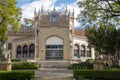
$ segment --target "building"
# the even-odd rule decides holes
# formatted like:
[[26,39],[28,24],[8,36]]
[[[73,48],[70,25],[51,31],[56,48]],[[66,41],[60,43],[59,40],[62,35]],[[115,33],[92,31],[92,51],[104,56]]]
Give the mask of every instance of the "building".
[[62,65],[69,63],[69,62],[79,60],[84,61],[88,59],[94,59],[94,49],[88,46],[87,38],[85,36],[85,31],[83,30],[75,30],[74,27],[74,10],[71,12],[66,9],[67,10],[61,11],[57,11],[55,8],[51,11],[45,11],[42,6],[41,11],[36,12],[36,9],[34,12],[34,25],[30,28],[21,28],[19,32],[16,34],[13,30],[9,30],[7,36],[8,36],[7,43],[7,49],[11,49],[12,51],[12,59],[30,60],[34,60],[43,65],[47,65],[53,63],[53,64]]

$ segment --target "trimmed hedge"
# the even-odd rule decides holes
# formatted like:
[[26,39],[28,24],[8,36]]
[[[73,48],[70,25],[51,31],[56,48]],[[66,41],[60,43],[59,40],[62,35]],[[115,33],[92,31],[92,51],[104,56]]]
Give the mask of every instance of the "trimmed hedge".
[[10,61],[15,62],[20,62],[22,60],[18,59],[13,59]]
[[12,72],[4,71],[0,71],[0,80],[30,80],[34,78],[34,71],[26,70],[22,70],[18,71],[10,71]]
[[70,69],[93,69],[93,63],[82,62],[78,64],[77,63],[75,64],[70,65],[69,68]]
[[13,62],[12,65],[12,70],[27,69],[38,69],[39,67],[37,63],[33,62]]
[[73,70],[73,74],[75,79],[78,80],[82,79],[80,78],[83,77],[87,79],[96,80],[120,80],[120,70],[109,70],[111,69],[105,70],[95,70],[89,69],[83,70],[85,69],[81,70]]

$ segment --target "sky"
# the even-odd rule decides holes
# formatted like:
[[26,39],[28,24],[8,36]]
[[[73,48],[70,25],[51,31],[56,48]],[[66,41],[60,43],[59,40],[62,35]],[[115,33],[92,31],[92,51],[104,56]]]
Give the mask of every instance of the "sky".
[[[17,0],[18,4],[17,2],[17,7],[21,7],[22,9],[22,19],[26,18],[33,19],[34,15],[34,9],[36,8],[37,11],[42,8],[41,7],[42,5],[44,9],[47,10],[53,10],[54,6],[55,6],[57,10],[64,10],[67,5],[68,11],[70,8],[71,13],[72,12],[74,8],[75,15],[75,19],[76,18],[79,13],[79,8],[77,4],[77,2],[80,0]],[[80,24],[75,20],[75,27],[80,27]]]

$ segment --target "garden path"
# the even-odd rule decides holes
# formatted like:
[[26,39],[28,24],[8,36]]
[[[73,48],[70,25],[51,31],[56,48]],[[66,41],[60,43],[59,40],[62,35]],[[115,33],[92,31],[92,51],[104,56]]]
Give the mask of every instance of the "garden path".
[[74,80],[73,77],[73,72],[72,71],[65,68],[41,68],[37,70],[35,70],[35,80]]

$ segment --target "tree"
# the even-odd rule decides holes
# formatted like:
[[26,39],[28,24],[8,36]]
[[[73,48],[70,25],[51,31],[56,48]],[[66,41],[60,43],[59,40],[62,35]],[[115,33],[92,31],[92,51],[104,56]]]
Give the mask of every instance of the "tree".
[[8,29],[12,27],[12,28],[16,33],[18,31],[20,26],[19,27],[20,22],[19,24],[21,16],[21,9],[16,7],[17,2],[15,1],[17,0],[0,0],[0,51],[2,51],[2,49],[7,38],[6,34],[7,34]]
[[120,39],[118,39],[118,30],[113,26],[109,26],[103,27],[105,26],[101,24],[100,27],[95,27],[97,26],[90,27],[86,29],[86,37],[87,35],[89,45],[91,45],[95,48],[96,54],[97,55],[105,54],[104,55],[104,59],[102,60],[107,60],[111,59],[113,63],[113,65],[117,65],[115,64],[117,63],[119,59],[117,58],[115,58],[113,57],[117,55],[116,51],[117,53],[117,48],[119,51],[118,47],[119,49],[120,45],[117,44],[118,41],[120,41]]
[[86,36],[88,39],[89,44],[94,46],[95,49],[98,53],[103,54],[110,54],[110,55],[115,53],[116,51],[116,36],[117,32],[116,34],[116,28],[114,26],[110,26],[104,27],[105,26],[101,24],[100,27],[96,28],[96,26],[90,27],[86,29]]
[[113,24],[114,26],[118,26],[120,22],[120,0],[80,0],[78,3],[78,4],[80,8],[80,14],[78,16],[78,20],[82,23],[80,24],[86,25],[86,23],[99,25],[101,23],[106,25],[110,25]]
[[78,3],[78,4],[80,8],[80,14],[78,16],[78,20],[82,25],[87,26],[87,25],[90,26],[90,27],[86,29],[86,35],[90,44],[94,46],[96,51],[100,53],[100,54],[104,54],[115,55],[118,50],[119,52],[120,47],[120,43],[119,45],[120,40],[119,36],[120,34],[119,29],[116,29],[117,25],[118,27],[120,23],[120,0],[80,0]]
[[118,28],[117,31],[116,37],[117,35],[116,40],[116,53],[118,61],[120,58],[120,28]]
[[33,26],[34,22],[34,20],[30,19],[24,18],[24,21],[22,25],[21,23],[21,27],[24,28],[31,28]]

